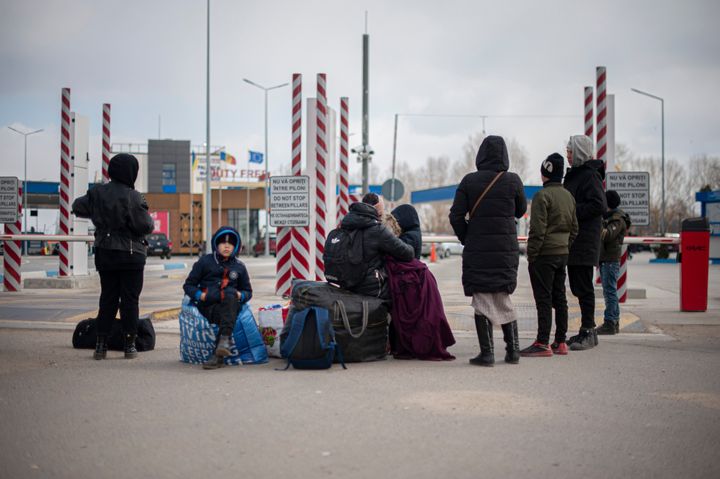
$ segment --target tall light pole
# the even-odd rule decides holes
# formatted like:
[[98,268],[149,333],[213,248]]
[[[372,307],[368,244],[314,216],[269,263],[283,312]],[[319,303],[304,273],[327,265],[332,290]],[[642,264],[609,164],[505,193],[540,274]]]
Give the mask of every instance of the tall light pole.
[[654,99],[660,101],[661,107],[661,184],[662,182],[661,191],[661,213],[660,224],[661,234],[665,235],[665,205],[666,207],[665,198],[665,152],[664,143],[665,145],[664,136],[664,99],[655,95],[633,88],[631,88],[631,91]]
[[211,146],[210,139],[210,0],[207,0],[207,27],[206,72],[206,175],[204,201],[205,205],[203,217],[206,226],[205,241],[205,254],[212,253],[211,208],[211,157],[210,150]]
[[264,242],[265,246],[264,256],[269,257],[269,194],[268,192],[269,176],[268,141],[268,91],[280,88],[288,85],[290,83],[285,83],[269,87],[265,87],[246,78],[243,78],[243,81],[264,91],[264,131],[265,143],[264,150],[265,172],[265,178],[266,184],[264,197],[265,199],[266,223],[265,240]]
[[[24,170],[23,193],[22,195],[23,199],[23,218],[24,228],[27,232],[28,227],[27,226],[27,137],[29,136],[43,131],[43,129],[40,129],[29,132],[23,132],[16,129],[8,125],[8,128],[17,133],[23,135],[24,139]],[[23,248],[24,254],[27,254],[27,242],[23,240]]]

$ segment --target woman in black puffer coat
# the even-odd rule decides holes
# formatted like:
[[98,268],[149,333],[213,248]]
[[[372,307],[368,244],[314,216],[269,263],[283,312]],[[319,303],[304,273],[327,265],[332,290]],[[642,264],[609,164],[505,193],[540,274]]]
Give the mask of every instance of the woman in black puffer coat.
[[79,217],[91,219],[96,228],[95,235],[95,265],[100,277],[101,289],[97,327],[97,342],[94,359],[105,359],[107,351],[106,339],[110,332],[112,324],[119,308],[125,342],[125,358],[135,358],[138,353],[135,345],[139,311],[139,297],[142,290],[146,251],[145,236],[153,231],[154,223],[148,212],[148,206],[143,196],[133,188],[140,168],[135,156],[120,153],[110,160],[108,171],[111,181],[106,184],[95,186],[85,195],[76,199],[72,206],[72,213]]
[[388,229],[382,225],[376,209],[371,205],[357,202],[350,205],[348,214],[343,218],[340,228],[350,231],[360,230],[362,234],[363,248],[363,262],[366,267],[366,273],[364,281],[351,291],[359,294],[377,297],[388,300],[390,296],[387,281],[387,275],[384,265],[384,259],[387,254],[400,261],[411,261],[413,257],[413,249],[398,238]]
[[[465,296],[473,296],[473,306],[475,310],[475,322],[482,353],[469,361],[474,365],[492,366],[494,362],[494,350],[492,338],[492,324],[501,324],[507,345],[505,361],[516,364],[520,358],[515,314],[510,298],[516,287],[519,252],[515,219],[523,216],[528,208],[522,182],[517,174],[509,172],[509,155],[503,138],[498,136],[488,136],[481,145],[476,156],[477,171],[466,175],[458,186],[449,216],[450,222],[457,237],[464,246],[462,280]],[[466,219],[480,196],[497,176],[496,182],[481,201],[471,219]]]

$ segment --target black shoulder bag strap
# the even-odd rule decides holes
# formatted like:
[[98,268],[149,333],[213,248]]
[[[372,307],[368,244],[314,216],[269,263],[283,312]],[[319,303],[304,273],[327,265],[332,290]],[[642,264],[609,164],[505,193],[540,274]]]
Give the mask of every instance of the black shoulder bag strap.
[[472,218],[481,201],[498,180],[506,171],[500,171],[493,179],[490,183],[485,189],[476,201],[472,209],[467,218],[468,222]]

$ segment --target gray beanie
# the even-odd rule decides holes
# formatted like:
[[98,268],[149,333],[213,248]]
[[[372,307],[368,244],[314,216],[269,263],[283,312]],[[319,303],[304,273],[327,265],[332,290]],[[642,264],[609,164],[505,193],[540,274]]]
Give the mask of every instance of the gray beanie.
[[575,167],[582,166],[587,161],[593,158],[594,154],[593,149],[593,142],[591,138],[585,135],[575,135],[570,137],[567,147],[571,151],[572,159],[572,166]]

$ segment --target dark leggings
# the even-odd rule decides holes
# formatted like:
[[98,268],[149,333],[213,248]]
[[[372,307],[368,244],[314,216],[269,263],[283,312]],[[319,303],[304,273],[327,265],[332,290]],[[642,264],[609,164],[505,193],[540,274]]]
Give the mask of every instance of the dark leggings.
[[97,329],[99,335],[109,335],[119,308],[123,333],[128,334],[137,334],[137,327],[139,312],[139,298],[143,285],[143,269],[128,270],[99,271],[101,283],[101,292],[99,302],[99,309]]
[[198,306],[199,311],[210,323],[219,325],[219,335],[224,336],[230,336],[234,328],[237,316],[241,305],[237,298],[231,295],[226,295],[225,299],[218,303],[206,305],[201,302]]

